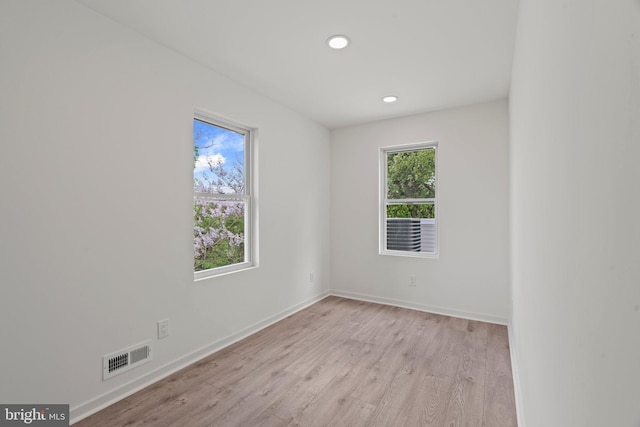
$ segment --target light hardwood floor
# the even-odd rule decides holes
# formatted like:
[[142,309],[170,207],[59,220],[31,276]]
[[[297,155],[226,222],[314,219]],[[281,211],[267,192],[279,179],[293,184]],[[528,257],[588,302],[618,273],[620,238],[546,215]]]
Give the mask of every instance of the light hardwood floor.
[[514,395],[506,326],[497,325],[335,297],[327,298],[162,380],[155,384],[75,424],[79,427],[122,426],[332,426],[380,426],[489,427],[516,426]]

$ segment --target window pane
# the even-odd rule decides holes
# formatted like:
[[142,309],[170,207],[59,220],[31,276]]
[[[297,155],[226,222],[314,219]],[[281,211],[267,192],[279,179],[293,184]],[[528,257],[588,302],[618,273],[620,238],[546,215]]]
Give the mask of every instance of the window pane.
[[245,194],[245,174],[244,165],[245,135],[195,119],[194,120],[194,191],[202,193],[223,194]]
[[436,242],[435,211],[433,204],[395,204],[393,205],[387,205],[386,211],[387,215],[386,225],[387,233],[387,241],[386,250],[392,250],[418,252],[426,252],[431,253],[435,252]]
[[435,150],[431,148],[412,151],[395,152],[387,154],[387,199],[435,198],[435,179],[436,175],[435,162]]
[[206,200],[196,198],[194,202],[194,272],[244,262],[245,258],[245,202],[236,200],[231,201],[225,200]]
[[251,231],[253,218],[249,168],[251,164],[251,130],[237,125],[221,122],[196,112],[193,122],[194,218],[194,279],[199,280],[230,272],[252,267],[254,262]]

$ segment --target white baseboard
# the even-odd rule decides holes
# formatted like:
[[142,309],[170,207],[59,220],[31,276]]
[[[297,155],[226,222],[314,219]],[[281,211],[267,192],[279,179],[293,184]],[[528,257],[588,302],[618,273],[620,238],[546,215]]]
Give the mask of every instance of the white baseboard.
[[509,321],[505,318],[487,314],[470,312],[447,308],[427,305],[411,302],[369,295],[337,290],[331,290],[330,294],[336,296],[376,303],[395,306],[412,309],[420,311],[479,321],[503,325],[507,325]]
[[516,352],[515,338],[513,334],[513,328],[510,322],[507,326],[508,330],[510,352],[511,366],[515,398],[517,421],[518,427],[526,427],[525,421],[523,402],[521,385],[519,372],[518,360]]
[[70,408],[70,424],[75,423],[93,414],[174,373],[234,343],[271,325],[329,296],[330,292],[326,291],[254,324],[238,332],[216,341],[173,361],[98,397],[74,407]]

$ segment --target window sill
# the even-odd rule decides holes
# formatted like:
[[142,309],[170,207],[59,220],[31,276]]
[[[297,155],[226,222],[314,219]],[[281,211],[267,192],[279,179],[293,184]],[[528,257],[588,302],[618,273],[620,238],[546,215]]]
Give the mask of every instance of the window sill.
[[379,255],[395,256],[402,257],[418,258],[433,259],[439,259],[439,253],[414,252],[404,251],[383,250],[379,251]]
[[194,282],[201,282],[206,280],[239,272],[250,270],[257,268],[257,265],[247,262],[245,263],[235,264],[231,266],[220,267],[213,269],[194,272]]

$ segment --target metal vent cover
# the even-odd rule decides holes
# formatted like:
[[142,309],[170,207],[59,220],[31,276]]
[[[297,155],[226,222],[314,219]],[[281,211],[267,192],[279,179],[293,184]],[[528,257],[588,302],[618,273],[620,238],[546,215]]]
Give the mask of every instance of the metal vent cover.
[[103,357],[103,381],[121,373],[143,364],[151,360],[151,340],[139,344],[104,356]]

